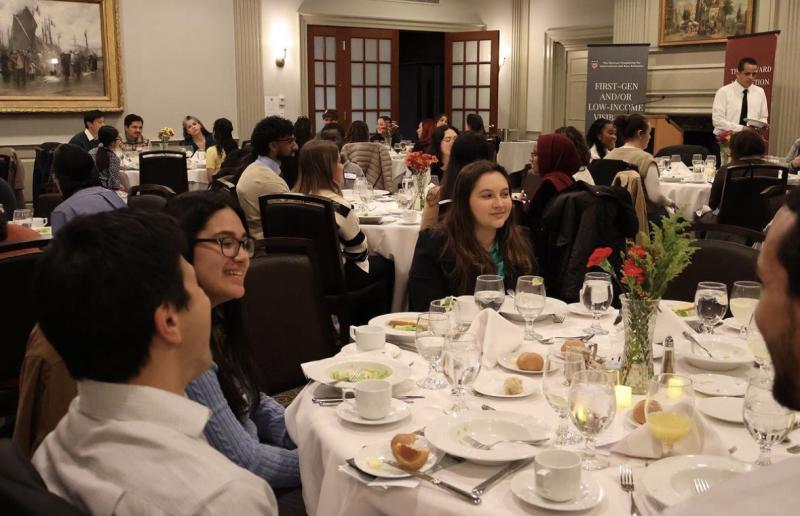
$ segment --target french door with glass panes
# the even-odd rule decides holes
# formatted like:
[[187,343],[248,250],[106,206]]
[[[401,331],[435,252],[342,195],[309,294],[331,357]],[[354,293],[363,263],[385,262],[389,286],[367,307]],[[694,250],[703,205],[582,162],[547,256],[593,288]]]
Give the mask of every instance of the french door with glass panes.
[[339,123],[347,129],[353,120],[366,121],[371,133],[375,131],[376,121],[379,116],[397,116],[399,105],[398,79],[399,61],[399,34],[398,30],[315,26],[308,26],[308,93],[309,113],[316,132],[323,126],[322,115],[328,108],[338,111]]
[[449,114],[451,124],[460,130],[465,126],[466,115],[477,112],[482,118],[488,131],[490,125],[497,127],[498,103],[499,49],[499,31],[475,31],[477,32],[445,33],[445,111]]

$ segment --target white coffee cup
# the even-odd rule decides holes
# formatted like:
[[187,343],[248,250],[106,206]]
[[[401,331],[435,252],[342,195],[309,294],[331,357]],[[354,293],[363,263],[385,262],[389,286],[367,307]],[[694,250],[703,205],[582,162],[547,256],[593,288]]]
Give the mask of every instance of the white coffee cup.
[[401,220],[406,223],[413,223],[417,221],[417,212],[414,210],[405,210],[400,216]]
[[31,219],[31,227],[35,229],[45,227],[47,223],[48,218],[39,217],[35,217]]
[[556,449],[541,451],[534,459],[535,479],[535,489],[537,494],[543,498],[559,502],[564,502],[575,498],[580,490],[581,478],[581,459],[580,455],[572,451]]
[[386,336],[385,331],[382,327],[365,325],[363,326],[350,326],[350,332],[351,338],[355,341],[357,349],[361,352],[371,351],[383,349],[385,345]]
[[391,383],[385,380],[367,380],[359,382],[353,389],[355,400],[356,411],[361,418],[371,420],[377,420],[385,418],[389,413],[391,407],[392,393],[392,388]]

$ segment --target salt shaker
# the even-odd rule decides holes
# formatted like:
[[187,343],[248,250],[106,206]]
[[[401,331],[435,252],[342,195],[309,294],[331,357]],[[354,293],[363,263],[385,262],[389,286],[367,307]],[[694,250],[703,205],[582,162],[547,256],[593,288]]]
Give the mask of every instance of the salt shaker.
[[664,354],[662,360],[662,367],[661,374],[671,373],[675,373],[674,364],[674,342],[672,336],[667,336],[664,340],[663,344],[664,350]]

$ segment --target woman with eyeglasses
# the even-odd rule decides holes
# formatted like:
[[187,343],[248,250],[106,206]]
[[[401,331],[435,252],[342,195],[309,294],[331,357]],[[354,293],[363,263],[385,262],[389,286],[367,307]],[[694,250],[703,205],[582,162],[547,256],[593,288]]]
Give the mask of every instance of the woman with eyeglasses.
[[187,192],[170,200],[165,210],[179,221],[187,240],[186,260],[193,264],[198,283],[211,301],[212,311],[211,351],[213,358],[212,366],[187,386],[187,394],[189,398],[208,407],[213,412],[203,432],[210,445],[237,464],[266,480],[273,489],[294,488],[300,485],[298,452],[285,427],[283,406],[258,390],[258,378],[247,342],[233,333],[235,327],[230,323],[238,318],[240,308],[239,301],[245,294],[244,281],[254,249],[254,242],[249,236],[243,212],[226,194],[219,192]]
[[121,138],[117,129],[112,126],[102,126],[98,132],[99,146],[88,152],[92,155],[99,173],[100,184],[105,188],[113,190],[123,191],[127,191],[125,182],[120,171],[120,160],[116,153],[119,149],[122,142]]

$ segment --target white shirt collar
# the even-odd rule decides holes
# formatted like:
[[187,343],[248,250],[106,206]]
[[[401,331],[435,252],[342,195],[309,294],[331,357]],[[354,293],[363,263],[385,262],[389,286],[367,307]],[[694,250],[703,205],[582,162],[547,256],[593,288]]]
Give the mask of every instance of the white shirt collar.
[[260,155],[257,159],[257,161],[263,164],[274,171],[277,175],[281,176],[282,174],[280,166],[280,163],[274,160],[267,156]]
[[[739,80],[735,80],[731,83],[735,86],[733,86],[734,90],[737,94],[741,94],[745,88],[737,81]],[[749,89],[748,87],[748,91],[749,93]]]
[[89,130],[88,129],[88,128],[84,130],[84,134],[85,134],[87,138],[90,142],[96,139],[96,136],[93,136]]

